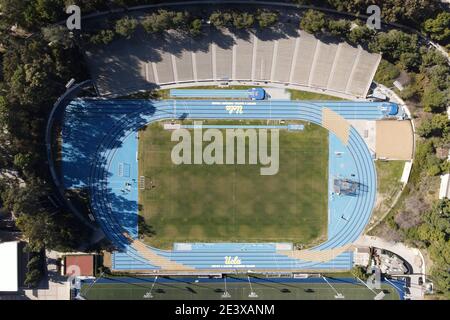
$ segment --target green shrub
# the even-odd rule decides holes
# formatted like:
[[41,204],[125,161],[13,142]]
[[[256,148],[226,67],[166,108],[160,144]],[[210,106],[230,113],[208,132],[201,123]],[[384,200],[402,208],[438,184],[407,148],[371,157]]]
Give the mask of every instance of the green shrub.
[[322,12],[310,9],[305,12],[301,19],[300,24],[300,29],[304,30],[309,33],[314,35],[322,33],[327,24],[325,15]]
[[338,20],[330,20],[327,25],[326,27],[327,27],[328,32],[335,36],[344,37],[346,37],[350,30],[351,25],[349,21],[344,19],[340,19]]
[[225,12],[215,11],[210,15],[209,20],[212,25],[218,28],[231,26],[233,22],[233,17],[231,13],[229,12]]
[[115,25],[115,29],[116,33],[128,39],[130,39],[132,35],[135,31],[138,25],[138,21],[136,19],[128,17],[124,17],[124,18],[117,20]]
[[375,81],[384,85],[388,87],[390,87],[393,85],[393,81],[400,75],[400,70],[393,64],[383,59],[382,59],[380,63],[374,78]]
[[369,276],[367,273],[365,268],[361,266],[354,266],[351,271],[352,275],[356,278],[358,278],[364,281],[366,281],[367,280]]
[[190,27],[189,30],[192,35],[195,36],[199,35],[201,33],[202,23],[201,19],[195,19],[190,23]]
[[113,30],[102,30],[99,32],[91,36],[90,41],[91,43],[97,45],[101,44],[106,45],[113,41],[115,36],[115,34]]
[[271,26],[275,24],[278,20],[278,14],[275,12],[271,12],[266,10],[262,10],[258,9],[256,16],[256,20],[258,21],[258,25],[262,28],[270,27]]
[[246,12],[235,12],[232,14],[233,18],[233,26],[238,29],[240,29],[249,28],[253,26],[254,22],[254,15]]
[[373,39],[375,32],[371,29],[365,25],[363,26],[357,26],[351,29],[349,33],[347,33],[347,41],[353,45],[360,45],[365,46],[369,44]]
[[424,31],[430,35],[433,40],[445,42],[450,40],[450,12],[443,11],[438,14],[435,19],[429,19],[424,22],[423,27]]

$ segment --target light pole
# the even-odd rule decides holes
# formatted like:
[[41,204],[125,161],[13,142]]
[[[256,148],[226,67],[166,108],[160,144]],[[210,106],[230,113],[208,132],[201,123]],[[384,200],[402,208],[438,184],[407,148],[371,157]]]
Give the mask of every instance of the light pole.
[[326,283],[330,286],[335,293],[334,299],[335,298],[336,299],[343,299],[346,297],[343,294],[338,292],[324,276],[322,276],[322,277]]
[[156,276],[150,289],[150,292],[149,290],[146,294],[145,292],[144,298],[152,299],[153,298],[152,291],[156,282],[158,278],[158,276]]
[[376,300],[382,300],[384,298],[385,294],[383,291],[381,291],[378,293],[368,286],[367,283],[366,283],[359,278],[357,276],[356,279],[357,279],[362,283],[371,291],[372,291],[375,295],[373,299]]
[[224,292],[221,296],[221,298],[231,298],[231,296],[229,292],[227,291],[227,287],[226,276],[225,274],[224,281]]
[[82,295],[81,288],[79,294],[78,293],[78,297],[80,297],[85,300],[85,297],[84,297],[87,293],[95,284],[100,278],[102,278],[105,272],[102,272],[99,277],[94,280],[85,291]]
[[250,293],[248,297],[251,298],[258,298],[258,296],[253,290],[250,279],[249,275],[246,277],[248,277],[248,281],[250,288]]

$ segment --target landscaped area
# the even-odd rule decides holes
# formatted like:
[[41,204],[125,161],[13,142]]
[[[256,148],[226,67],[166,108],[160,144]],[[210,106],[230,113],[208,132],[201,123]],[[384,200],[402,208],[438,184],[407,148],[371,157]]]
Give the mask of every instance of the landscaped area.
[[[169,248],[173,242],[199,241],[203,242],[244,241],[254,242],[263,241],[287,241],[304,244],[314,243],[325,237],[327,224],[327,209],[328,131],[318,126],[305,123],[304,131],[294,131],[280,130],[280,165],[278,174],[268,176],[260,175],[261,165],[238,164],[232,165],[174,165],[171,160],[171,151],[176,142],[171,142],[171,131],[163,129],[162,123],[155,123],[140,132],[139,149],[139,176],[145,176],[145,189],[139,191],[140,213],[146,223],[145,242],[160,248]],[[243,121],[235,124],[267,124],[266,121]],[[209,121],[204,124],[232,124],[225,121]]]

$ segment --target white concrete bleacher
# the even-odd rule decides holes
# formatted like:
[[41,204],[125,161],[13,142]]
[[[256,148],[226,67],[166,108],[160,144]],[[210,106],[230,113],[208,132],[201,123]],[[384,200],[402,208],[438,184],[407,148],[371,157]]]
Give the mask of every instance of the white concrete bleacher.
[[[206,36],[197,40],[174,44],[174,49],[168,44],[155,43],[155,54],[131,54],[135,52],[148,51],[151,44],[140,41],[135,41],[122,45],[115,43],[126,40],[118,40],[112,43],[110,48],[93,48],[87,52],[88,62],[101,94],[116,94],[148,89],[151,84],[162,87],[170,85],[194,83],[198,81],[219,82],[229,81],[268,82],[294,88],[328,93],[356,99],[365,98],[381,58],[380,54],[373,54],[345,43],[324,42],[303,31],[299,31],[297,35],[288,35],[268,40],[251,33],[243,39],[226,31],[221,37],[226,37],[227,41],[221,41],[220,35]],[[168,53],[167,48],[172,49]]]

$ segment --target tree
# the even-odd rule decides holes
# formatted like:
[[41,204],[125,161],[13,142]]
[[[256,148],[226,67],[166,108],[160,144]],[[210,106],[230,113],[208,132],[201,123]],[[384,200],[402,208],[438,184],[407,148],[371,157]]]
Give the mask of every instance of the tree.
[[272,26],[278,21],[278,14],[275,12],[271,12],[267,10],[264,10],[258,9],[256,16],[257,22],[258,20],[258,25],[262,28],[264,28]]
[[54,45],[54,44],[58,44],[66,48],[72,47],[74,44],[73,40],[72,35],[66,27],[60,26],[49,26],[51,27],[46,27],[42,28],[42,34],[45,40]]
[[97,44],[95,45],[101,44],[106,45],[110,43],[114,40],[115,34],[113,30],[109,30],[105,29],[107,30],[99,30],[101,31],[91,36],[89,40],[92,44]]
[[383,59],[382,59],[380,63],[374,78],[375,81],[384,85],[388,87],[390,87],[393,85],[393,81],[400,75],[400,70],[394,65]]
[[350,30],[351,25],[349,21],[344,19],[341,19],[337,20],[330,20],[327,25],[326,27],[328,32],[335,36],[340,37],[346,37]]
[[249,28],[253,26],[254,22],[254,15],[246,12],[235,12],[232,14],[233,20],[233,26],[238,29],[240,29]]
[[366,281],[367,280],[369,276],[367,273],[365,268],[361,266],[354,266],[351,271],[352,275],[356,278],[358,278],[364,281]]
[[365,25],[363,26],[356,26],[351,29],[349,33],[347,33],[347,38],[348,42],[354,45],[368,45],[372,40],[375,34],[376,33]]
[[32,269],[26,273],[26,278],[25,276],[24,284],[30,287],[36,287],[39,283],[39,282],[42,277],[42,273],[40,270],[36,269]]
[[124,17],[124,18],[117,20],[115,25],[115,29],[116,33],[128,39],[130,39],[132,35],[135,31],[138,25],[138,21],[136,19],[128,17]]
[[322,12],[310,9],[306,11],[301,19],[300,24],[300,29],[304,30],[309,33],[312,34],[320,34],[326,26],[326,21],[325,16]]
[[[163,32],[172,28],[173,26],[173,22],[174,16],[173,12],[170,12],[166,10],[157,10],[159,11],[150,15],[146,16],[142,22],[142,25],[147,33],[158,33]],[[176,19],[176,24],[181,24],[179,15]]]
[[418,52],[404,52],[400,54],[399,60],[399,64],[403,69],[408,70],[415,70],[419,67],[420,63],[420,56]]
[[431,0],[385,0],[381,1],[357,0],[344,1],[340,0],[327,0],[327,2],[339,11],[345,11],[345,12],[366,14],[367,7],[372,4],[376,4],[381,7],[382,20],[388,22],[407,21],[411,23],[416,23],[436,12],[437,1]]
[[0,6],[2,14],[2,18],[0,21],[5,24],[8,29],[13,25],[17,23],[19,26],[26,27],[24,19],[24,12],[27,5],[26,1],[8,0],[0,0]]
[[41,257],[37,254],[36,254],[28,261],[27,266],[28,269],[40,269],[42,266],[42,262]]
[[446,114],[436,114],[430,119],[426,119],[422,121],[421,125],[417,128],[417,132],[420,136],[424,137],[428,137],[435,136],[442,137],[445,133],[449,131],[449,123],[450,123]]
[[429,19],[424,22],[423,27],[424,31],[428,33],[433,40],[439,41],[446,42],[450,40],[450,12],[443,11],[438,14],[435,19]]
[[422,59],[421,71],[425,70],[430,67],[437,66],[446,66],[448,67],[446,58],[442,53],[437,50],[433,48],[421,47],[420,52]]
[[375,52],[382,52],[385,59],[394,64],[400,61],[407,64],[405,67],[418,67],[417,61],[418,57],[417,56],[419,52],[418,38],[416,34],[410,34],[397,30],[391,30],[388,32],[384,32],[378,33],[374,41],[368,45],[370,49]]
[[227,27],[231,26],[233,21],[233,17],[231,13],[227,12],[215,11],[210,15],[209,20],[211,24],[217,28]]
[[431,82],[431,84],[440,90],[445,90],[449,88],[450,86],[450,69],[449,65],[445,64],[438,64],[440,65],[435,65],[431,67],[426,70],[426,73]]
[[445,198],[436,202],[431,209],[423,214],[423,223],[418,227],[417,232],[418,238],[427,248],[433,263],[432,272],[433,280],[438,292],[450,299],[450,277],[448,271],[450,268],[450,200]]
[[34,158],[32,154],[28,153],[25,154],[21,153],[16,153],[18,154],[14,155],[13,162],[15,167],[17,168],[22,172],[28,172],[32,167],[35,159]]
[[430,84],[424,88],[424,92],[423,93],[421,102],[424,106],[424,110],[428,112],[441,112],[446,106],[448,102],[448,94],[440,90],[436,85]]
[[178,28],[180,28],[186,25],[190,18],[190,14],[187,12],[177,12],[173,13],[172,21],[173,27]]
[[189,30],[192,35],[195,36],[199,35],[201,32],[202,24],[202,20],[197,18],[198,19],[194,19],[190,24],[190,26]]

